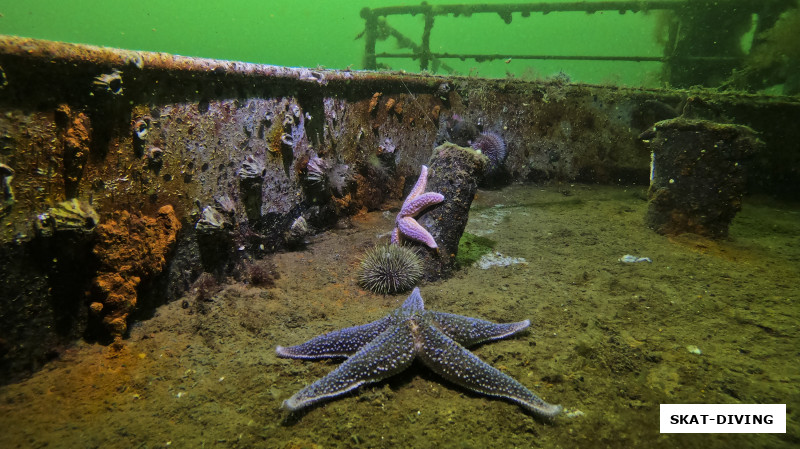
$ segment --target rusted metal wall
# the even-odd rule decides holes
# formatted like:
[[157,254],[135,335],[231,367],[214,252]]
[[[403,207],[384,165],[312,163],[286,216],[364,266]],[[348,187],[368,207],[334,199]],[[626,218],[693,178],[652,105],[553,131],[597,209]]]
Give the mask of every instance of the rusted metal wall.
[[[459,125],[473,134],[488,130],[500,134],[507,143],[506,181],[573,181],[647,184],[650,155],[637,136],[656,121],[677,115],[686,104],[700,104],[720,117],[751,126],[761,133],[769,149],[753,163],[754,187],[769,192],[789,191],[797,182],[798,101],[683,91],[627,89],[569,84],[563,80],[535,82],[280,67],[92,47],[0,36],[0,169],[2,202],[0,236],[0,371],[8,373],[36,367],[60,345],[93,330],[92,281],[100,263],[92,252],[95,221],[105,223],[123,210],[147,216],[170,204],[183,226],[165,269],[140,285],[140,308],[146,296],[169,300],[181,294],[201,271],[222,273],[235,267],[237,257],[254,257],[292,245],[306,233],[322,230],[340,217],[375,208],[402,195],[405,177],[415,174],[439,141],[458,138]],[[204,239],[218,244],[204,253]]]

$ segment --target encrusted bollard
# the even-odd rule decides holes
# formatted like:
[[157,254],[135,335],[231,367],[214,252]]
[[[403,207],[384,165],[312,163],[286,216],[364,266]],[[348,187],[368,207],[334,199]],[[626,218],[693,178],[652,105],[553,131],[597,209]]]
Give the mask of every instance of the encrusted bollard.
[[465,229],[471,204],[488,161],[487,157],[470,148],[461,147],[451,143],[445,143],[435,149],[430,161],[430,174],[427,190],[441,193],[445,198],[443,202],[420,216],[417,221],[431,233],[439,248],[438,252],[426,251],[421,253],[424,265],[424,278],[429,281],[447,277],[453,270],[459,241]]
[[729,225],[740,208],[745,188],[745,170],[743,163],[764,145],[751,128],[742,125],[722,124],[705,120],[693,120],[680,117],[656,123],[653,128],[642,134],[641,138],[649,142],[652,154],[650,187],[648,192],[649,204],[645,219],[646,224],[660,234],[670,234],[693,233],[713,238],[727,237]]

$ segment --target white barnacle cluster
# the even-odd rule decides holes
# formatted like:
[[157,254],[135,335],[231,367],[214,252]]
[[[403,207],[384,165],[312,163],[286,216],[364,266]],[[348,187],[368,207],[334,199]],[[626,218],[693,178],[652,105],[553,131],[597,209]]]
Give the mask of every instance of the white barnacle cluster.
[[264,163],[256,158],[252,155],[247,155],[239,171],[239,176],[242,180],[259,181],[265,177],[267,172]]
[[232,226],[231,224],[223,214],[218,211],[214,206],[207,206],[202,209],[201,215],[195,226],[195,228],[198,232],[207,234],[221,232]]

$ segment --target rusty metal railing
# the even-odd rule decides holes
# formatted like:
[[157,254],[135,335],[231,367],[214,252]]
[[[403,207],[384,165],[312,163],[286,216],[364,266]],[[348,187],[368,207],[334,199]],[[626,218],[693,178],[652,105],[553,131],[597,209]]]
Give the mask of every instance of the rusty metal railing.
[[[513,59],[532,60],[566,60],[662,62],[694,60],[728,62],[736,61],[736,57],[707,55],[701,56],[677,54],[668,50],[676,45],[678,29],[671,29],[664,56],[565,55],[493,53],[495,54],[432,52],[430,42],[431,31],[437,16],[470,17],[477,14],[497,14],[507,25],[513,21],[512,14],[519,14],[524,18],[530,17],[532,13],[548,14],[554,12],[583,12],[591,14],[603,11],[617,11],[621,14],[661,10],[679,11],[694,7],[734,8],[756,12],[772,4],[785,2],[785,0],[718,0],[711,2],[704,0],[652,0],[646,1],[557,2],[553,3],[537,2],[533,3],[505,4],[433,5],[423,2],[419,5],[372,8],[362,8],[361,15],[365,22],[365,28],[362,34],[365,40],[365,48],[363,64],[366,70],[379,69],[378,58],[386,58],[419,60],[420,71],[430,70],[435,73],[441,70],[451,73],[455,70],[444,61],[448,59],[473,59],[478,62]],[[387,18],[394,15],[413,15],[424,15],[424,28],[419,44],[389,24]],[[406,52],[376,52],[376,45],[379,40],[385,40],[391,37],[396,39],[399,47],[410,50]]]

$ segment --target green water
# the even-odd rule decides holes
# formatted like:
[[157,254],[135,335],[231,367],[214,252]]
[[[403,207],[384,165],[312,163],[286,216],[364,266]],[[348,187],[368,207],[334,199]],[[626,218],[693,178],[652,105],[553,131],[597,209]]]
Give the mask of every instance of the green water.
[[[365,40],[355,38],[363,31],[364,23],[358,12],[366,5],[373,7],[420,4],[398,0],[384,0],[365,2],[343,1],[303,1],[245,0],[226,2],[215,0],[125,1],[1,0],[0,5],[0,33],[60,41],[279,65],[361,69]],[[636,13],[600,12],[593,14],[567,12],[546,14],[535,13],[526,19],[515,13],[511,25],[506,25],[497,14],[478,14],[468,18],[438,17],[431,35],[431,49],[435,52],[451,52],[529,54],[662,56],[664,47],[657,40],[659,13]],[[461,60],[446,61],[460,73],[491,77],[517,76],[529,79],[548,77],[563,71],[574,81],[631,85],[658,85],[661,63],[511,60],[479,63],[471,59]],[[420,41],[424,18],[389,16],[389,23],[407,36]],[[415,60],[381,60],[395,70],[419,71],[419,64]],[[394,40],[378,44],[378,51],[397,51]],[[468,1],[458,3],[509,3],[505,1]],[[449,4],[457,2],[432,0],[429,4]]]

